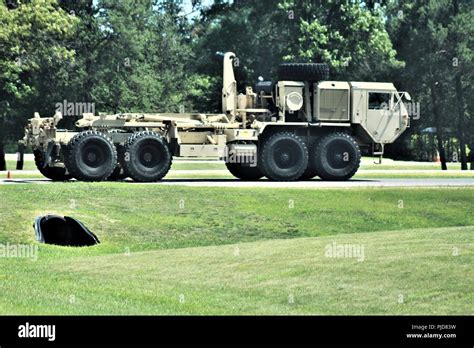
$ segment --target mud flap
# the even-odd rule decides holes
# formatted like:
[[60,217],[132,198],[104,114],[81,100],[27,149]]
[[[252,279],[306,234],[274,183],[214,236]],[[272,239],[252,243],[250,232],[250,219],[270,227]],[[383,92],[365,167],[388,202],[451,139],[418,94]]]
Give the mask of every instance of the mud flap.
[[36,218],[33,226],[35,231],[36,241],[43,243],[64,246],[73,246],[78,247],[94,245],[100,243],[97,237],[86,227],[82,223],[75,219],[67,216],[51,215],[44,216],[40,216]]

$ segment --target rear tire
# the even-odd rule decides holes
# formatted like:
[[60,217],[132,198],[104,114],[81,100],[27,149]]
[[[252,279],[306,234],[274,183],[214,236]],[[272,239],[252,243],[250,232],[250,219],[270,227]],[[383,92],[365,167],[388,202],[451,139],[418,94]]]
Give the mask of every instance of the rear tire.
[[125,148],[121,145],[117,145],[116,148],[117,148],[118,162],[114,170],[111,175],[107,178],[107,181],[117,181],[121,180],[126,179],[129,175],[123,165],[124,159]]
[[84,181],[101,181],[107,179],[114,171],[117,161],[117,153],[114,145],[111,139],[102,133],[97,131],[88,130],[77,134],[72,138],[68,145],[68,154],[66,157],[66,167],[76,179]]
[[258,167],[252,167],[248,165],[245,165],[241,163],[233,163],[225,162],[226,166],[230,173],[237,178],[243,180],[249,180],[249,181],[261,179],[264,175],[263,174]]
[[37,168],[43,176],[54,181],[66,181],[72,178],[69,174],[66,174],[66,167],[52,167],[48,166],[44,167],[45,160],[43,151],[36,149],[34,151],[34,155],[35,163]]
[[340,181],[350,179],[357,171],[360,165],[361,155],[360,149],[357,143],[353,137],[346,133],[338,132],[326,135],[319,140],[316,146],[312,160],[314,162],[317,175],[324,180]]
[[269,179],[279,181],[290,181],[297,180],[307,168],[308,160],[308,152],[305,142],[298,136],[289,132],[279,132],[269,137],[263,144],[259,160],[259,165],[261,170]]
[[125,147],[125,151],[124,158],[122,162],[125,170],[135,181],[144,182],[152,182],[160,180],[167,174],[171,167],[172,161],[172,156],[168,147],[165,141],[160,134],[152,131],[142,131],[131,136]]

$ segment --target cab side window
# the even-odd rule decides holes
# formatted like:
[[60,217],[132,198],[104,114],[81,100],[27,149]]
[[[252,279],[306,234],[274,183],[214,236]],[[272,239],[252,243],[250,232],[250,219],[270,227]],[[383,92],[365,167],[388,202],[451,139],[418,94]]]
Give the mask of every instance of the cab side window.
[[380,110],[385,109],[385,110],[389,109],[390,97],[390,93],[369,92],[369,103],[368,108],[372,110]]

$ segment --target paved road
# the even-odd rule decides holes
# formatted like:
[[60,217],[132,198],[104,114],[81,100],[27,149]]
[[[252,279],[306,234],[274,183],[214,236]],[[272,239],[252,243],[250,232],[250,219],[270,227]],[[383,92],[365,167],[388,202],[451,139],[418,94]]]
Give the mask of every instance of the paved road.
[[[336,188],[340,187],[345,188],[368,187],[451,187],[474,186],[474,179],[466,178],[439,179],[435,178],[411,179],[400,178],[400,179],[385,178],[383,179],[356,179],[340,182],[333,182],[317,180],[293,182],[277,182],[265,180],[253,181],[243,181],[232,179],[165,179],[156,183],[137,183],[130,181],[123,182],[124,185],[130,184],[137,185],[176,185],[200,187],[255,187],[280,188],[294,188],[307,189],[330,188]],[[1,179],[0,184],[51,184],[52,182],[46,179],[15,179],[9,180]]]
[[[375,174],[379,173],[390,174],[398,174],[402,173],[409,174],[438,174],[442,175],[459,174],[474,174],[474,171],[466,171],[456,170],[442,171],[438,169],[359,169],[357,172],[358,175],[365,174]],[[231,175],[227,169],[201,169],[179,170],[175,170],[171,169],[170,174],[175,174],[182,175],[193,174],[193,175],[197,174],[204,175],[208,174],[219,175]],[[22,175],[33,174],[39,175],[41,173],[37,170],[10,170],[10,173],[14,176],[18,174]],[[7,176],[7,171],[0,171],[0,176]]]
[[[215,158],[183,157],[174,157],[172,162],[187,163],[220,163],[224,164],[224,161],[219,160]],[[385,165],[398,165],[411,166],[409,165],[418,166],[424,166],[422,165],[430,166],[438,163],[434,162],[426,162],[404,161],[395,161],[390,159],[384,158],[382,163]],[[374,164],[374,158],[370,157],[362,157],[361,164],[366,165],[374,165],[375,169],[377,165]],[[13,153],[14,154],[6,154],[5,156],[6,160],[15,161],[17,160],[17,154]],[[34,157],[33,154],[24,154],[24,161],[34,161]]]

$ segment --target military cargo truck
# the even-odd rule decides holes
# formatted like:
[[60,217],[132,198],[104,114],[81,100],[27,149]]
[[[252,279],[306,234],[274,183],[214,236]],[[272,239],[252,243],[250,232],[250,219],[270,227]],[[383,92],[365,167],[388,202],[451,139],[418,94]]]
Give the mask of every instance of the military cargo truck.
[[169,171],[174,156],[223,158],[230,173],[241,180],[257,180],[264,177],[280,181],[307,180],[317,176],[323,180],[347,180],[355,174],[360,164],[362,147],[368,148],[372,154],[381,158],[386,144],[393,143],[409,126],[409,117],[404,100],[410,100],[409,93],[397,91],[393,83],[330,81],[328,65],[313,63],[286,63],[279,66],[279,78],[277,82],[259,80],[254,87],[246,87],[245,93],[238,93],[233,68],[236,55],[229,51],[223,55],[222,112],[215,114],[189,113],[155,113],[85,114],[76,122],[77,130],[73,131],[57,128],[62,116],[58,111],[53,117],[41,118],[37,113],[28,123],[21,143],[33,149],[37,167],[43,175],[53,180],[68,180],[72,178],[85,181],[117,180],[129,177],[136,181],[151,182],[162,179]]

